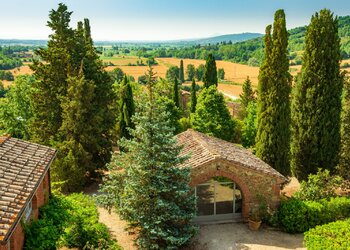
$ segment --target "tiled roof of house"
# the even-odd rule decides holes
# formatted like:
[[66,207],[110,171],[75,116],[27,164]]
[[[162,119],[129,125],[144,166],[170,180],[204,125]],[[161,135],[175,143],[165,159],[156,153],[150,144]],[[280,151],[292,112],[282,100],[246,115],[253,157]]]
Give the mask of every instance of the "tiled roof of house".
[[190,166],[193,168],[199,167],[214,160],[219,159],[226,160],[244,168],[251,169],[278,178],[282,183],[286,180],[284,176],[256,156],[250,151],[242,147],[226,141],[189,129],[188,130],[177,135],[178,144],[183,145],[182,155],[188,154],[191,157],[182,165]]
[[18,139],[0,136],[0,242],[6,241],[13,230],[19,221],[28,201],[32,198],[37,187],[40,183],[48,169],[52,161],[55,157],[56,152],[54,149],[44,146],[24,141]]

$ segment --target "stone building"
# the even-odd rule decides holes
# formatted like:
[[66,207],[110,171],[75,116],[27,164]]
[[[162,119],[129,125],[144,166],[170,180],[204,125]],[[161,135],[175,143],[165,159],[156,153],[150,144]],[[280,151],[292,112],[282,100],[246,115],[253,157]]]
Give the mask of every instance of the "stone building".
[[248,150],[242,147],[226,141],[197,132],[191,129],[177,135],[178,143],[184,146],[182,153],[183,155],[187,154],[191,157],[182,165],[191,167],[191,184],[194,188],[195,193],[197,197],[197,216],[196,221],[219,221],[246,220],[250,215],[253,209],[258,207],[263,202],[273,209],[279,204],[281,186],[287,179],[274,169],[254,155]]
[[56,151],[51,148],[13,138],[5,137],[0,137],[0,250],[18,250],[23,249],[24,241],[24,235],[23,224],[28,223],[30,220],[37,219],[39,214],[39,208],[47,202],[50,192],[50,175],[49,168],[56,155]]

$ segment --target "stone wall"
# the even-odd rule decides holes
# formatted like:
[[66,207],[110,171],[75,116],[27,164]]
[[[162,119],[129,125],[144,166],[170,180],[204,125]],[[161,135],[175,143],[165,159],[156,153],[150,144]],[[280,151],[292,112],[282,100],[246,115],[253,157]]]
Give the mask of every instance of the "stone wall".
[[280,199],[280,184],[277,178],[269,174],[266,174],[256,170],[250,169],[241,165],[219,159],[217,159],[196,168],[192,169],[191,174],[192,180],[190,185],[195,186],[206,181],[215,176],[223,176],[231,179],[238,185],[242,192],[243,199],[242,216],[246,220],[253,209],[258,207],[262,199],[266,201],[269,206],[273,209],[275,209],[279,203]]

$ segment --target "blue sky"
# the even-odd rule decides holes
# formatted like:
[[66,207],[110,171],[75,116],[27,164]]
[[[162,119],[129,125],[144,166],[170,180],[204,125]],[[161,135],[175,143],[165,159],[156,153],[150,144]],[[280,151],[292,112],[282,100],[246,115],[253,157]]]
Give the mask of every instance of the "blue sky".
[[207,37],[215,35],[229,34],[245,32],[256,32],[263,33],[266,25],[272,23],[274,11],[280,8],[285,10],[287,18],[287,27],[291,28],[307,24],[312,14],[323,8],[329,8],[337,15],[350,15],[350,0],[213,0],[64,0],[58,1],[54,0],[0,0],[1,11],[0,18],[0,39],[7,38],[34,39],[46,39],[50,31],[46,26],[50,9],[57,8],[58,2],[65,2],[68,6],[69,10],[73,12],[71,26],[75,25],[78,20],[89,17],[92,28],[92,32],[94,40],[166,40]]

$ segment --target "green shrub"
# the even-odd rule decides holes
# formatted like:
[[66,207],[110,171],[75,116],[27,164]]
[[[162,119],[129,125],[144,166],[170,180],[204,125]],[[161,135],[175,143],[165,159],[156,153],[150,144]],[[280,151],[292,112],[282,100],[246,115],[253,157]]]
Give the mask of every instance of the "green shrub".
[[321,249],[326,250],[345,250],[350,249],[350,219],[344,221],[338,221],[327,224],[321,226],[317,226],[317,227],[305,233],[304,239],[307,249],[312,250],[317,250]]
[[73,247],[81,249],[118,249],[115,243],[110,240],[110,236],[107,227],[98,221],[99,217],[97,209],[93,199],[87,195],[81,194],[72,194],[68,196],[58,195],[53,196],[47,205],[43,206],[40,210],[40,219],[25,227],[26,237],[26,249],[56,249],[62,247]]
[[282,202],[278,210],[278,220],[281,227],[286,231],[290,233],[301,233],[313,228],[318,225],[322,225],[331,222],[341,219],[350,218],[350,198],[342,197],[337,197],[335,198],[331,198],[330,200],[324,199],[317,201],[303,201],[296,198],[292,198],[288,200]]

